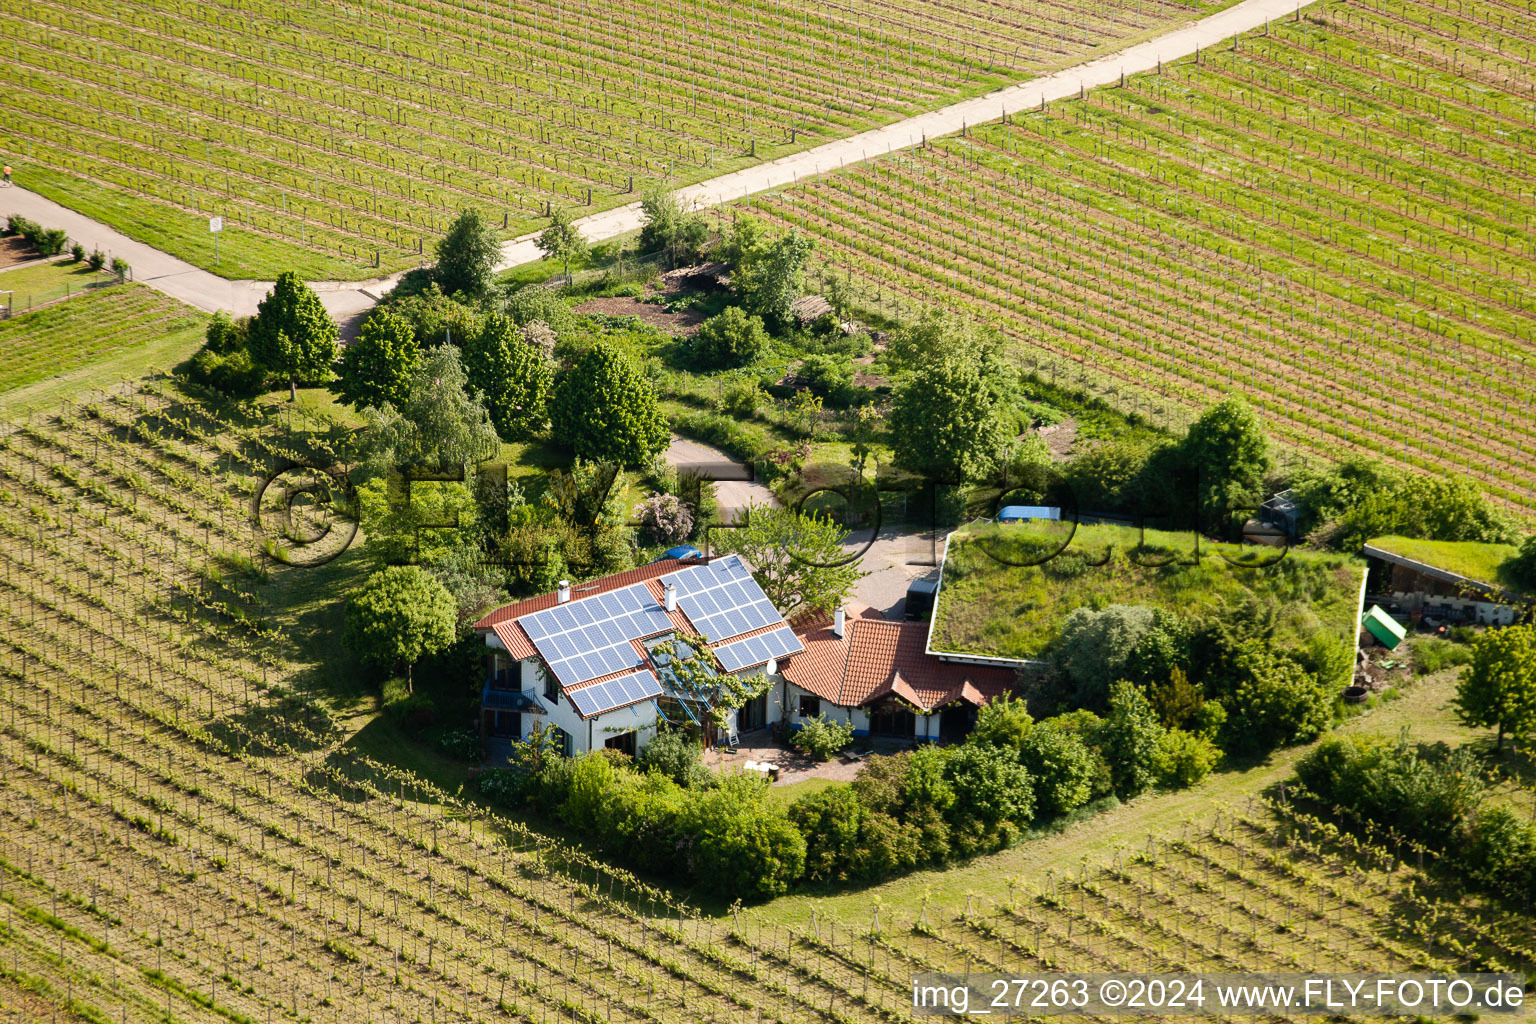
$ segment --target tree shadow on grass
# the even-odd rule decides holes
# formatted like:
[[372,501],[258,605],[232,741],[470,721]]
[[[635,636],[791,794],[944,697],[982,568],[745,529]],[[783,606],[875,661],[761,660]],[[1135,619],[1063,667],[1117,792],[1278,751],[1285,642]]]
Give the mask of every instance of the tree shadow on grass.
[[303,753],[328,748],[338,734],[338,729],[328,710],[313,699],[301,694],[285,692],[280,694],[269,693],[243,710],[214,720],[206,727],[217,742],[260,756],[284,753],[289,749]]

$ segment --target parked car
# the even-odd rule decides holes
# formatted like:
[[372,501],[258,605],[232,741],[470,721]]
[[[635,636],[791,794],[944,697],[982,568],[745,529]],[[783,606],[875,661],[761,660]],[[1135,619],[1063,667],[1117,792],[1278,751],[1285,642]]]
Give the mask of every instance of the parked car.
[[663,553],[656,561],[671,559],[683,560],[688,559],[703,559],[703,554],[700,549],[692,545],[683,544],[672,547]]

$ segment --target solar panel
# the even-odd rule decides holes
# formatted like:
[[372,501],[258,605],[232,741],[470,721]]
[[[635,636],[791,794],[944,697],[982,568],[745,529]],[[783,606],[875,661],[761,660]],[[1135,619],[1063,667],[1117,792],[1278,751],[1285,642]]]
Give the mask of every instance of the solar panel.
[[648,671],[640,671],[602,683],[589,685],[569,692],[571,699],[583,717],[590,717],[661,695],[662,687],[654,675]]
[[678,587],[679,603],[695,626],[709,640],[718,642],[783,620],[737,556],[728,556],[700,566],[693,566],[662,577],[663,584],[671,583]]
[[723,667],[730,672],[737,672],[749,667],[764,663],[771,658],[777,658],[804,650],[799,639],[788,626],[783,626],[768,633],[738,641],[715,648],[714,652]]
[[570,686],[643,663],[629,642],[673,629],[671,621],[643,584],[635,584],[623,589],[589,597],[524,616],[518,620],[561,684]]

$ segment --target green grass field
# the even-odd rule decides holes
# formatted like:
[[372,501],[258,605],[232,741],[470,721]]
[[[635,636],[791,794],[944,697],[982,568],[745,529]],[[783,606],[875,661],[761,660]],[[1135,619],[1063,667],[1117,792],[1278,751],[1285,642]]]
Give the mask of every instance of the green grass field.
[[1536,146],[1536,22],[1497,0],[1472,0],[1449,7],[1435,0],[1329,0],[1221,47],[1089,94],[819,178],[750,203],[781,226],[802,229],[819,240],[823,274],[849,275],[862,303],[907,311],[935,302],[962,309],[1012,335],[1015,359],[1049,379],[1083,383],[1119,406],[1178,426],[1189,413],[1235,390],[1249,397],[1273,434],[1312,452],[1372,452],[1405,467],[1466,473],[1519,509],[1536,501],[1536,304],[1532,153]]
[[[1279,634],[1303,641],[1317,632],[1352,646],[1364,564],[1343,556],[1291,550],[1273,567],[1249,569],[1232,567],[1220,555],[1239,561],[1260,552],[1266,560],[1279,554],[1270,549],[1201,543],[1200,558],[1195,565],[1193,535],[1101,525],[1078,525],[1066,548],[1067,531],[1029,524],[976,524],[955,533],[949,542],[930,644],[935,651],[1035,660],[1048,652],[1068,613],[1079,607],[1099,609],[1112,604],[1139,605],[1182,613],[1238,605],[1253,595],[1275,604]],[[1038,565],[1029,565],[1056,550],[1062,552]]]
[[[0,140],[20,184],[224,276],[269,279],[285,268],[315,278],[359,278],[413,264],[462,206],[480,207],[514,234],[536,225],[548,206],[602,208],[630,201],[647,184],[695,181],[971,96],[1107,49],[1226,5],[1198,0],[1006,0],[977,10],[933,0],[897,5],[877,0],[830,8],[807,2],[733,4],[710,0],[592,4],[551,0],[510,10],[464,0],[425,4],[370,0],[355,6],[294,8],[268,0],[232,8],[159,0],[127,10],[103,1],[4,0],[9,27],[0,74],[8,99]],[[217,265],[207,219],[226,218]]]
[[207,316],[144,286],[131,284],[99,290],[0,322],[0,413],[13,414],[93,388],[138,378],[153,364],[166,369],[192,354],[201,343]]

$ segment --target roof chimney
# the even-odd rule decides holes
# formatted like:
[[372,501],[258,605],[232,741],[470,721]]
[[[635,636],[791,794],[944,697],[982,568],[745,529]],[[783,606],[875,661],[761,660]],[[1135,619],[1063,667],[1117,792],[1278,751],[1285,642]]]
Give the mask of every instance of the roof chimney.
[[665,610],[670,613],[676,610],[677,606],[677,589],[675,583],[667,583],[664,588],[664,602]]
[[557,594],[557,604],[562,604],[569,603],[571,599],[571,595],[570,584],[568,580],[561,580],[558,585]]
[[840,639],[844,637],[845,633],[845,611],[843,607],[839,606],[834,612],[832,629],[833,635]]

